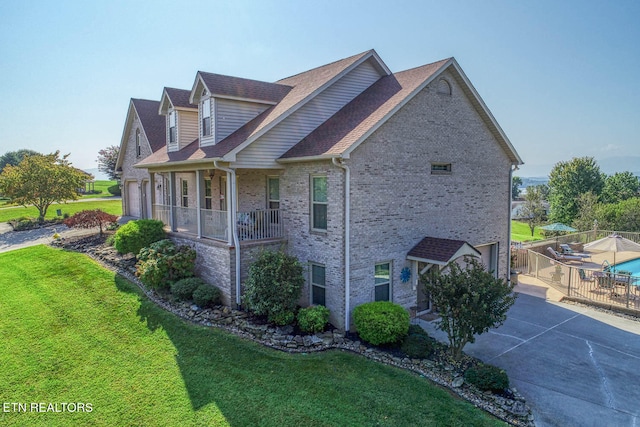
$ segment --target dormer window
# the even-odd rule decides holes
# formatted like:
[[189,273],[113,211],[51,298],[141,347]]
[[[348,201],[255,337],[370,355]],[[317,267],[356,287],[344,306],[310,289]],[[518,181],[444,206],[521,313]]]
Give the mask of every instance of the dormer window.
[[212,135],[211,122],[211,106],[210,99],[204,99],[201,104],[202,126],[202,136],[204,137]]
[[177,142],[177,137],[176,116],[176,112],[172,110],[169,114],[169,144],[173,144]]

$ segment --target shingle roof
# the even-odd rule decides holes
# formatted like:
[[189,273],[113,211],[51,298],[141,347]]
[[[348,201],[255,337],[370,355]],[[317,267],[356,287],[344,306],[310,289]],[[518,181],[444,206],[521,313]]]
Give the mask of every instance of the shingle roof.
[[214,95],[229,96],[249,99],[266,101],[272,103],[278,102],[292,89],[285,85],[223,75],[199,71],[198,73],[210,93]]
[[329,156],[341,154],[396,108],[402,102],[430,77],[437,73],[443,65],[447,63],[448,59],[383,77],[358,96],[283,155],[283,159],[290,158],[325,155]]
[[164,117],[158,114],[159,105],[160,105],[159,101],[155,101],[142,99],[131,99],[148,140],[151,149],[154,153],[158,151],[166,145],[166,138],[165,129],[166,125]]
[[438,264],[445,264],[453,260],[456,255],[462,253],[463,254],[476,253],[478,257],[481,254],[475,248],[465,241],[431,237],[425,237],[407,253],[407,257],[411,257],[427,261],[432,261]]
[[191,104],[189,101],[189,99],[191,92],[190,90],[179,89],[166,87],[164,89],[172,104],[176,108],[191,108],[198,109],[197,105]]

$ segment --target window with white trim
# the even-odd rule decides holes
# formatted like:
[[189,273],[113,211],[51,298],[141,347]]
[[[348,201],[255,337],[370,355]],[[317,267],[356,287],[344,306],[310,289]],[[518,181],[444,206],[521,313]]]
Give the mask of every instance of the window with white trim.
[[326,306],[326,271],[325,266],[320,264],[310,263],[310,303],[313,305],[321,305]]
[[374,301],[391,301],[391,263],[387,262],[375,264],[374,277]]
[[209,97],[201,102],[201,113],[202,121],[201,128],[202,136],[204,137],[212,135],[211,120],[211,101]]
[[140,129],[137,129],[136,132],[135,140],[136,148],[136,157],[140,157],[141,155],[141,148],[140,133]]
[[176,116],[176,112],[172,110],[169,114],[169,143],[174,145],[177,141],[177,135]]
[[280,198],[279,195],[279,177],[267,177],[267,209],[279,209]]
[[316,230],[327,231],[327,211],[328,207],[327,186],[327,176],[311,176],[311,225],[312,230]]
[[208,210],[212,210],[212,182],[211,178],[209,178],[204,180],[204,191],[205,189],[204,196],[204,208]]
[[188,190],[188,180],[182,178],[181,183],[181,195],[182,207],[188,207],[189,203]]

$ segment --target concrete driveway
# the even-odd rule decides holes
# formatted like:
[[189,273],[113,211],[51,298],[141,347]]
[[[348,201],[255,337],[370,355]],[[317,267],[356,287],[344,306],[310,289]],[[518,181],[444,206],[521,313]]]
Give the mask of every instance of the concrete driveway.
[[[537,426],[640,426],[640,322],[591,309],[548,300],[535,283],[529,286],[520,286],[521,291],[504,325],[478,337],[475,343],[465,346],[465,352],[486,362],[501,367],[507,371],[512,385],[526,398],[533,411]],[[434,337],[446,342],[446,335],[435,329],[434,323],[421,321],[422,326]]]

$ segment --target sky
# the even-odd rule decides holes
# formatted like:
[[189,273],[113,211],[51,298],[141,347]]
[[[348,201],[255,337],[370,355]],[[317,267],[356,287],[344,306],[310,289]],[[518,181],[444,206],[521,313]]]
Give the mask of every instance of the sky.
[[198,70],[266,81],[273,81],[374,48],[388,67],[395,72],[454,56],[526,164],[515,174],[521,176],[546,176],[556,162],[584,156],[594,157],[604,172],[640,171],[640,1],[538,0],[359,1],[307,0],[154,1],[116,0],[67,1],[1,0],[0,9],[0,153],[26,148],[42,152],[70,153],[73,165],[85,169],[96,168],[99,149],[120,144],[130,97],[159,100],[164,86],[191,89]]

